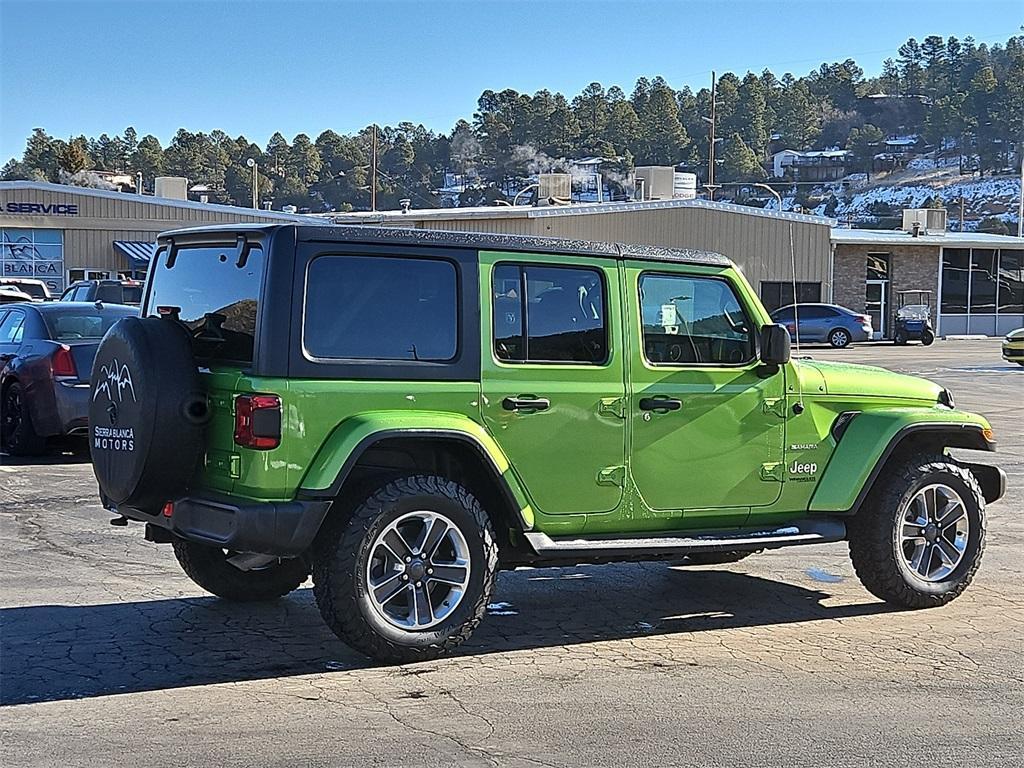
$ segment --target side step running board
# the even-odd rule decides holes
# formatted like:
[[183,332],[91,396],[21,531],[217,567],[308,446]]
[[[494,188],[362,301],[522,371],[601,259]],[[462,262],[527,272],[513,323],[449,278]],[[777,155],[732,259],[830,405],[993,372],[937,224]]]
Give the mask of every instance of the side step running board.
[[710,551],[748,551],[776,548],[793,545],[835,542],[845,539],[846,529],[844,522],[831,518],[802,519],[786,526],[764,529],[743,529],[705,534],[666,534],[619,537],[594,536],[590,537],[562,537],[552,538],[542,532],[526,532],[525,537],[538,555],[560,558],[582,557],[639,558],[645,556],[660,557]]

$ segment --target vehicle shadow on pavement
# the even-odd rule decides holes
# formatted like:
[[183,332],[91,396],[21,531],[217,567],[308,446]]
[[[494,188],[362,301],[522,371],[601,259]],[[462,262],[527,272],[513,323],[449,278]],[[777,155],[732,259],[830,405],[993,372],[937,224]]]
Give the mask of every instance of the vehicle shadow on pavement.
[[33,456],[16,456],[5,453],[0,453],[0,466],[33,466],[71,464],[87,464],[92,462],[87,449],[58,446],[41,455]]
[[[245,605],[204,597],[74,606],[43,605],[0,609],[2,671],[0,675],[0,704],[10,705],[382,666],[347,648],[324,626],[307,587],[275,603]],[[677,570],[662,564],[628,564],[612,566],[537,569],[503,573],[487,616],[469,643],[458,654],[468,656],[620,639],[640,635],[653,636],[870,615],[891,610],[882,603],[823,606],[827,593],[727,570],[695,569]]]

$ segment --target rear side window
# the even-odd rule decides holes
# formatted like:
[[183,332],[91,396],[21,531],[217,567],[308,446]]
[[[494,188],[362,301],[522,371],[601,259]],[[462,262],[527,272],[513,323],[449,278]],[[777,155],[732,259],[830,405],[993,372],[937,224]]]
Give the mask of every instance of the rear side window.
[[11,310],[0,324],[0,344],[21,343],[23,324],[25,316],[23,312]]
[[149,315],[175,314],[193,335],[193,348],[197,359],[206,360],[251,363],[256,333],[264,260],[263,250],[254,245],[239,247],[233,244],[221,246],[180,246],[172,251],[165,249],[157,254],[157,263],[152,269],[152,286],[145,313]]
[[494,268],[492,284],[492,307],[495,356],[500,360],[514,363],[551,362],[602,364],[608,360],[608,341],[605,294],[601,273],[595,269],[560,267],[530,264],[503,264]]
[[458,351],[458,279],[455,265],[446,260],[381,256],[324,255],[311,260],[307,271],[305,309],[303,323],[303,347],[309,358],[320,359],[443,362],[454,360]]

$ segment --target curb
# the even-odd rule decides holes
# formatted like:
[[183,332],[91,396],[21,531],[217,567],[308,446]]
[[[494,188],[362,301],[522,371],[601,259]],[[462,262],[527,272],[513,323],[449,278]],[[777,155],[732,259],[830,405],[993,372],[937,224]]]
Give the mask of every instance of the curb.
[[945,335],[941,337],[944,340],[976,340],[997,339],[1001,337],[997,336],[990,336],[982,334],[954,334],[950,335]]

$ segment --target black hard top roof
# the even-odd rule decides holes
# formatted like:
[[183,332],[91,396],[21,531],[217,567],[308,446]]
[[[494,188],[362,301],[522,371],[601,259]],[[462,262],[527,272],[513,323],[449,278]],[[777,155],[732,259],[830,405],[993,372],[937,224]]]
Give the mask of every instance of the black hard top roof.
[[406,245],[432,245],[446,247],[485,250],[578,255],[674,262],[723,267],[732,266],[731,260],[716,252],[702,250],[668,248],[638,244],[627,244],[549,237],[488,233],[351,225],[240,224],[182,229],[161,233],[160,238],[191,236],[203,233],[242,233],[256,231],[266,233],[287,227],[295,227],[297,240],[311,242],[343,242]]

